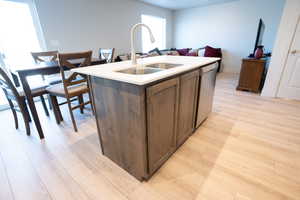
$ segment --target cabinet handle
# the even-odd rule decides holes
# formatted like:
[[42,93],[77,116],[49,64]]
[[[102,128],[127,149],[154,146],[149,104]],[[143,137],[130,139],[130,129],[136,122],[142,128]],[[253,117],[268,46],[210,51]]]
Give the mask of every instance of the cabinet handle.
[[300,51],[296,50],[292,50],[294,51],[291,51],[291,54],[295,55],[296,54],[300,52]]

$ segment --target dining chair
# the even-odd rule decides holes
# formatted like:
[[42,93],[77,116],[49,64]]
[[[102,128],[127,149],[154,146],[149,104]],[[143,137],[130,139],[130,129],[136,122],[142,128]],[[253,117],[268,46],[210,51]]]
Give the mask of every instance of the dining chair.
[[31,54],[36,63],[40,62],[55,61],[57,60],[57,57],[58,51],[47,51],[43,52],[31,52]]
[[[31,55],[35,62],[36,63],[50,62],[57,61],[57,57],[58,51],[45,51],[43,52],[31,52]],[[62,82],[62,80],[60,74],[58,73],[59,74],[55,74],[44,76],[42,76],[43,80],[49,85],[54,85]],[[52,106],[49,94],[48,97],[48,102],[50,110],[52,109]]]
[[[53,110],[56,117],[56,122],[59,124],[63,119],[60,110],[59,106],[64,105],[62,104],[67,104],[75,132],[78,131],[74,116],[73,111],[74,110],[79,108],[81,113],[83,113],[84,106],[91,103],[91,96],[89,90],[89,86],[86,75],[75,73],[77,72],[67,73],[71,69],[92,65],[91,64],[92,51],[86,51],[88,52],[70,53],[59,53],[58,58],[62,80],[62,84],[53,85],[48,87],[47,90],[50,95],[53,107]],[[66,101],[58,104],[57,97],[61,97],[66,99]],[[86,92],[89,96],[89,100],[85,102],[83,96]],[[76,65],[72,64],[72,60],[80,60],[80,64]],[[78,104],[72,107],[72,102],[78,100]]]
[[[30,128],[29,123],[31,120],[29,112],[26,104],[26,100],[24,91],[19,87],[15,87],[13,83],[4,69],[0,68],[0,86],[2,89],[5,95],[10,107],[11,111],[12,111],[15,123],[15,128],[18,129],[18,119],[16,111],[20,112],[22,114],[25,125],[27,135],[30,135]],[[35,97],[39,96],[41,99],[42,104],[45,112],[48,117],[49,113],[44,99],[43,94],[45,94],[45,88],[46,86],[43,87],[32,87],[32,93],[33,97]],[[18,107],[19,109],[15,108]]]
[[[33,58],[36,63],[50,62],[57,61],[57,57],[58,51],[46,51],[44,52],[31,52],[31,54]],[[43,79],[50,85],[52,85],[63,82],[62,81],[60,75],[61,74],[55,74],[51,75],[43,76]]]
[[103,49],[105,48],[100,48],[99,51],[99,57],[102,61],[102,58],[104,61],[105,59],[107,63],[112,63],[114,58],[114,54],[115,48]]

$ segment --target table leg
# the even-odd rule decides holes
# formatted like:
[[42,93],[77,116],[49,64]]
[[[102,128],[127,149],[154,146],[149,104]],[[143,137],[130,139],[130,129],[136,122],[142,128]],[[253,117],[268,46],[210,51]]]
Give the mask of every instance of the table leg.
[[93,92],[92,89],[93,91],[91,81],[91,76],[88,76],[88,85],[89,91],[88,96],[89,94],[89,99],[91,103],[92,114],[95,115],[95,109],[94,105],[95,107],[94,100]]
[[19,73],[19,77],[23,87],[24,92],[26,96],[27,101],[32,115],[33,120],[37,129],[40,139],[44,139],[44,135],[43,132],[38,115],[33,98],[32,93],[31,95],[31,90],[25,75],[20,72]]

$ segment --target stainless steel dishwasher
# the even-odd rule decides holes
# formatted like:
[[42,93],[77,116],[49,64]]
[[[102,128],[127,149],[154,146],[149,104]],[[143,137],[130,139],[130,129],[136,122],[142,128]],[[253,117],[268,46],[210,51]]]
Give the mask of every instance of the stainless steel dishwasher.
[[212,110],[213,100],[214,93],[216,80],[216,76],[218,64],[214,62],[214,64],[209,65],[202,68],[200,70],[199,92],[198,101],[197,113],[196,128],[198,128],[204,120],[208,117]]

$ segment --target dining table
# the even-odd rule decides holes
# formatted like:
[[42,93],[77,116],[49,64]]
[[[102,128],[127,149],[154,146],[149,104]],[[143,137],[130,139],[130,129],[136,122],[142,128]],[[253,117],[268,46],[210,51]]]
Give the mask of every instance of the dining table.
[[[41,125],[36,107],[34,101],[31,91],[30,85],[27,79],[28,77],[36,75],[51,75],[55,74],[60,73],[60,67],[58,61],[50,61],[48,62],[35,63],[33,62],[32,64],[18,65],[10,69],[11,71],[13,80],[16,86],[18,86],[22,85],[28,104],[32,117],[39,135],[40,139],[44,139],[44,135],[43,130]],[[105,64],[107,60],[101,59],[93,58],[91,62],[91,65],[96,65]],[[72,64],[79,65],[80,63],[79,59],[77,62],[76,59]]]

